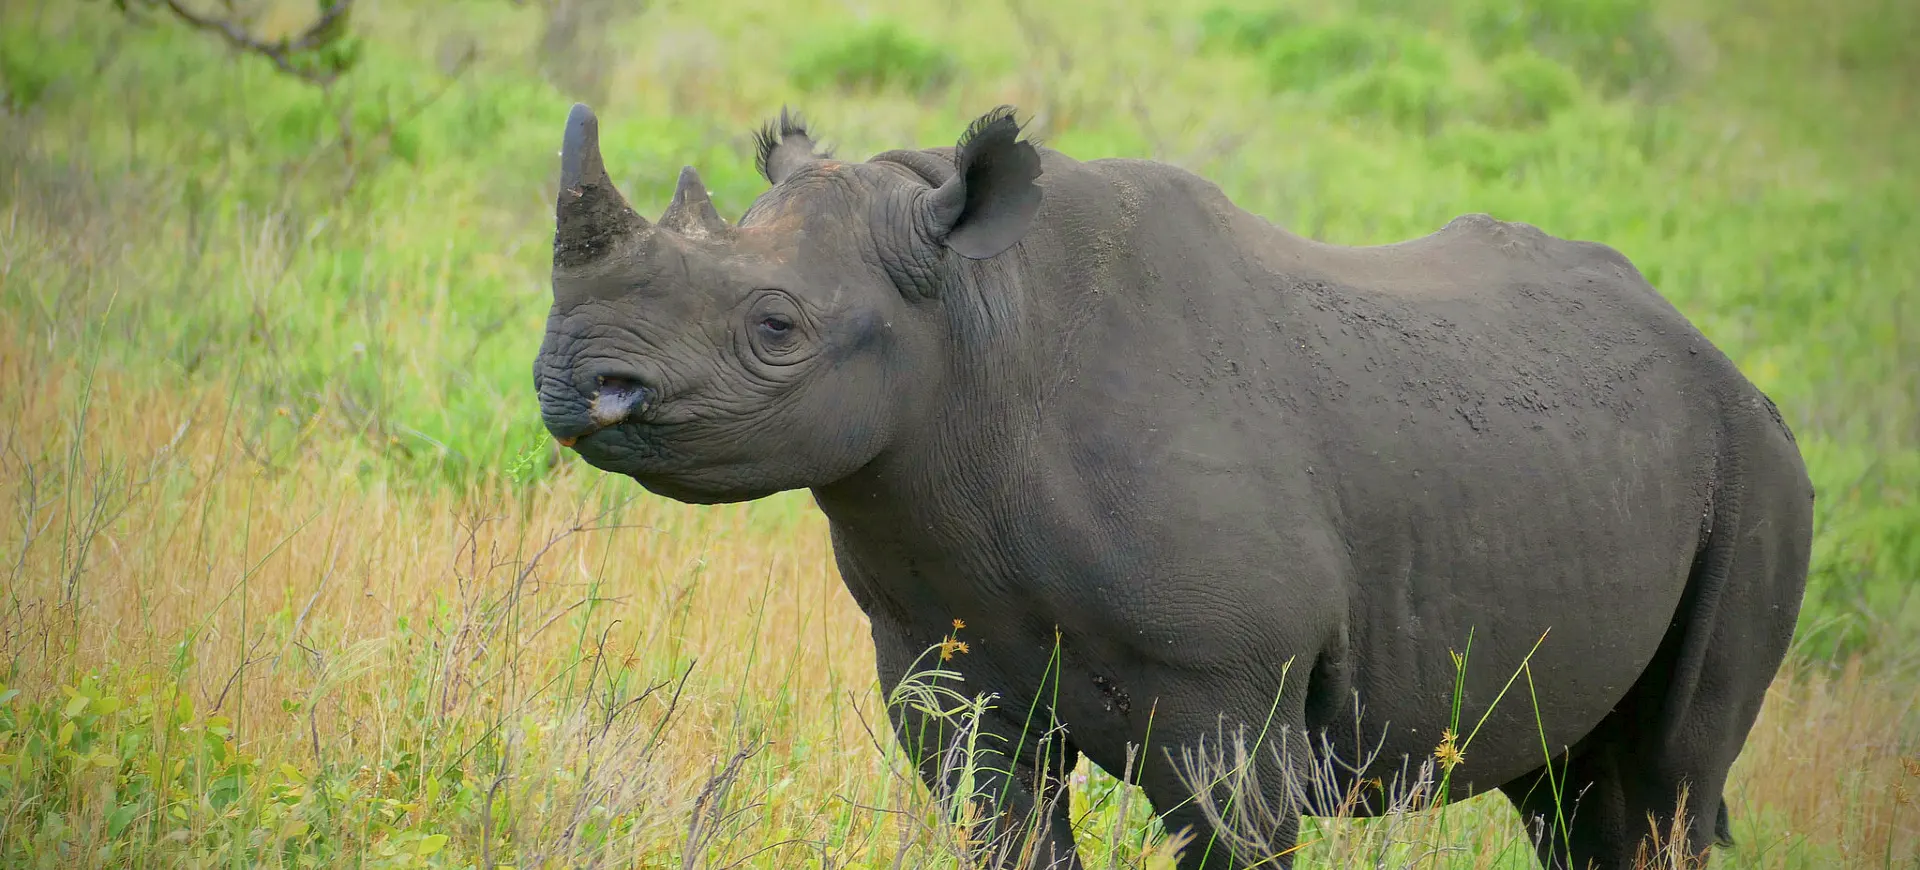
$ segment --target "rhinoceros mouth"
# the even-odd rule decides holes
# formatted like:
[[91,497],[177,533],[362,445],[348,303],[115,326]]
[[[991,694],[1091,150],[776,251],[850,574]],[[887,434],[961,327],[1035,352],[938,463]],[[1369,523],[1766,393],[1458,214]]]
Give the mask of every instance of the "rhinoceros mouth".
[[577,436],[571,448],[586,463],[599,471],[628,477],[653,494],[689,504],[706,505],[744,501],[770,494],[772,490],[741,486],[727,478],[728,466],[708,464],[673,450],[657,425],[639,424],[631,421]]
[[613,465],[652,464],[665,457],[657,438],[644,431],[649,426],[633,421],[624,421],[618,423],[599,425],[560,442],[596,466]]

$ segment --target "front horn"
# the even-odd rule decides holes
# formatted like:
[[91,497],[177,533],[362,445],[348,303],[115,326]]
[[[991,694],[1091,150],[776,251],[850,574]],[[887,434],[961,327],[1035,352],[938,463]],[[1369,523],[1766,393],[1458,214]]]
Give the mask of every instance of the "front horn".
[[648,222],[632,209],[607,174],[599,147],[597,118],[586,104],[575,103],[568,117],[561,154],[561,180],[556,205],[556,232],[554,242],[554,262],[557,267],[578,266],[602,257],[617,238],[642,232],[649,228]]

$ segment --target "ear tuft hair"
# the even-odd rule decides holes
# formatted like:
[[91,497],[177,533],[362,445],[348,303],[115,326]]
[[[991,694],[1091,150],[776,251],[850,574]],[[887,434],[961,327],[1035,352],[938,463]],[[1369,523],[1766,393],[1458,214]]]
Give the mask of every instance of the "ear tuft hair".
[[754,132],[757,149],[755,166],[760,175],[776,185],[791,169],[792,157],[783,154],[783,145],[789,150],[797,146],[806,159],[818,159],[832,156],[830,151],[817,152],[803,116],[783,105],[777,119],[769,120]]
[[[959,140],[954,155],[957,169],[964,173],[966,167],[960,163],[967,159],[976,142],[990,149],[996,143],[1009,144],[1019,137],[1021,127],[1016,119],[1015,107],[1003,105],[977,118],[972,122]],[[1037,145],[1037,141],[1030,137],[1029,141]]]
[[755,163],[756,169],[763,177],[767,176],[769,158],[785,137],[797,135],[803,137],[809,137],[804,119],[798,112],[791,112],[784,104],[777,119],[770,119],[754,132],[757,148],[757,153]]
[[1042,161],[1033,141],[1020,139],[1021,129],[1012,106],[1001,106],[972,121],[953,152],[954,178],[937,189],[931,198],[933,227],[948,247],[971,259],[988,259],[1011,247],[1024,235],[1040,205],[1042,190],[1035,182],[1042,173]]

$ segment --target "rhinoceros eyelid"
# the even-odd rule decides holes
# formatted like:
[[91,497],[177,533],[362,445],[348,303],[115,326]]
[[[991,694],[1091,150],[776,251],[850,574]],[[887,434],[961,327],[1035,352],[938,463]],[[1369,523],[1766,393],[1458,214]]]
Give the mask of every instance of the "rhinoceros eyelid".
[[760,318],[779,317],[794,325],[803,318],[802,307],[787,291],[773,288],[764,288],[754,292],[750,309],[758,313]]

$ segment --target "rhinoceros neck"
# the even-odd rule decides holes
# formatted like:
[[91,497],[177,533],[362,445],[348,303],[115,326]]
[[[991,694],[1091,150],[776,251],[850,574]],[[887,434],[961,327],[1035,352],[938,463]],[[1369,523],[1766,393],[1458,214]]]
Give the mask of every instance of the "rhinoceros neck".
[[846,478],[815,489],[816,499],[830,519],[854,532],[868,525],[889,526],[908,518],[953,526],[956,512],[991,499],[1018,478],[1023,456],[1049,447],[1033,436],[1039,423],[1032,368],[1024,363],[1027,355],[1010,348],[997,356],[985,354],[958,356],[938,385],[916,390],[914,413],[899,425],[889,446],[864,467]]
[[815,501],[829,520],[837,559],[848,589],[872,619],[885,619],[897,625],[945,624],[963,603],[1019,597],[1007,586],[1025,576],[1003,547],[1006,526],[1024,516],[1039,520],[1016,478],[1033,460],[1017,456],[1016,439],[1003,420],[985,424],[976,419],[963,437],[950,437],[886,453],[856,475],[814,490]]
[[901,619],[939,604],[928,596],[972,597],[1019,573],[1009,565],[979,563],[994,560],[1007,523],[1036,511],[1022,482],[1050,460],[1046,452],[1061,449],[1056,440],[1037,437],[1041,422],[1036,396],[1040,379],[1019,330],[972,338],[990,344],[954,346],[939,386],[921,391],[921,402],[880,455],[853,475],[813,490],[816,502],[832,525],[836,553],[849,588],[871,615],[877,607]]
[[1092,170],[1074,161],[1048,155],[1048,200],[1022,244],[989,261],[968,262],[953,257],[938,284],[938,303],[947,318],[945,344],[926,364],[939,375],[915,386],[886,449],[859,472],[813,492],[833,527],[836,552],[849,588],[870,614],[898,608],[897,618],[946,624],[937,607],[957,602],[1016,601],[1046,570],[1044,550],[1087,525],[1085,512],[1097,509],[1083,496],[1075,458],[1091,439],[1105,444],[1123,419],[1097,410],[1110,383],[1095,389],[1080,375],[1129,368],[1158,369],[1148,346],[1117,347],[1133,320],[1108,317],[1116,307],[1161,304],[1160,283],[1125,254],[1148,229],[1142,220],[1151,198],[1110,169]]

